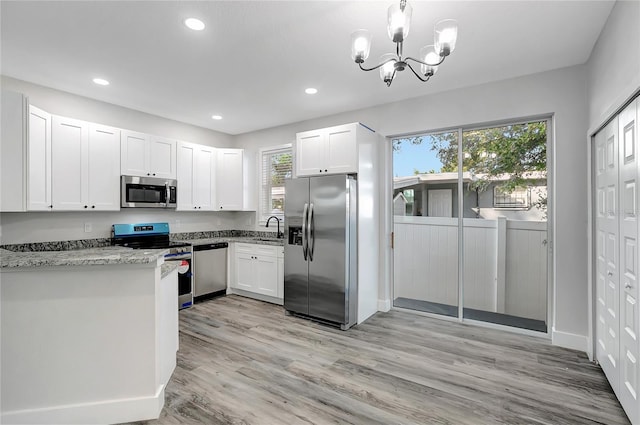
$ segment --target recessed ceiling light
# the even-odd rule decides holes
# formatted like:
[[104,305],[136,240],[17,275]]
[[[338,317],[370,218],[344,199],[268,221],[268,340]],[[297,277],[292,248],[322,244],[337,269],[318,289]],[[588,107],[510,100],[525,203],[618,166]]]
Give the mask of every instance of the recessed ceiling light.
[[215,120],[221,120],[222,118],[222,116],[218,115],[212,115],[212,117],[211,118]]
[[100,78],[94,78],[92,81],[96,84],[104,86],[106,86],[110,84],[108,80]]
[[185,19],[184,23],[188,28],[193,30],[196,31],[200,31],[204,29],[205,28],[205,24],[200,20],[195,18],[189,18]]
[[305,88],[305,93],[308,94],[315,94],[319,91],[315,88],[307,88],[306,90]]

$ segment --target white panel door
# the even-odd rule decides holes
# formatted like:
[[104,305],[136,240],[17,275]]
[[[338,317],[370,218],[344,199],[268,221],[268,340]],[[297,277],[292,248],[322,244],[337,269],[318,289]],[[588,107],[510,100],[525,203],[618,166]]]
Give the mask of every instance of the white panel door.
[[126,131],[122,131],[121,138],[121,174],[135,176],[148,176],[148,171],[149,167],[148,160],[149,156],[147,135],[141,133],[137,133]]
[[255,278],[254,255],[248,252],[236,252],[235,259],[235,275],[236,279],[235,286],[236,288],[247,291],[255,291]]
[[52,123],[52,201],[54,210],[81,210],[88,209],[88,170],[87,166],[88,123],[81,121],[57,116],[53,116]]
[[638,397],[638,359],[640,348],[638,340],[638,325],[639,321],[638,312],[638,220],[638,175],[637,100],[619,114],[618,121],[619,150],[620,230],[620,296],[619,300],[620,310],[620,382],[618,397],[629,418],[632,423],[638,423],[640,416]]
[[325,173],[325,134],[323,130],[315,130],[306,132],[298,133],[296,138],[295,163],[296,174],[298,177],[302,176],[317,175]]
[[199,210],[210,210],[214,209],[214,202],[213,197],[214,193],[213,186],[215,182],[214,176],[216,163],[216,149],[211,147],[201,146],[197,150],[195,159],[194,198],[194,205]]
[[254,259],[256,286],[254,289],[255,292],[268,296],[277,297],[278,293],[278,273],[277,258],[275,257],[260,255],[256,255]]
[[217,202],[218,210],[243,210],[244,191],[243,166],[243,149],[217,149],[217,155],[218,159],[216,172]]
[[177,210],[192,210],[197,209],[194,202],[195,158],[197,145],[184,142],[179,142],[177,148],[177,180],[178,184],[177,203]]
[[428,190],[428,217],[452,217],[452,189],[440,189],[436,190]]
[[358,165],[357,124],[350,124],[327,129],[325,137],[325,153],[326,167],[325,171],[329,173],[356,173],[358,170]]
[[44,210],[50,210],[53,206],[51,200],[51,114],[29,105],[29,122],[27,164],[28,173],[27,186],[27,210],[33,211]]
[[596,240],[596,331],[597,335],[596,350],[596,357],[616,394],[619,394],[619,373],[620,369],[619,362],[619,300],[620,294],[618,289],[619,283],[619,232],[617,196],[618,175],[617,138],[618,123],[617,118],[596,135],[595,150],[596,214],[595,212],[596,226],[595,236]]
[[88,202],[90,210],[112,211],[120,209],[120,130],[95,124],[89,124],[88,147],[88,184],[89,197]]
[[176,148],[177,142],[175,141],[153,136],[149,136],[149,167],[148,172],[150,176],[171,179],[175,179],[177,175],[176,172]]

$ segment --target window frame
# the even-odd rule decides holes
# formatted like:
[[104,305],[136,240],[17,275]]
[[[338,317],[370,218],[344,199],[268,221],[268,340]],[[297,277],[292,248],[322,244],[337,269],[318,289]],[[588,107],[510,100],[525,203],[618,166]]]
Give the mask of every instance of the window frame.
[[270,211],[265,211],[264,208],[266,202],[266,198],[271,189],[272,185],[265,185],[263,179],[265,172],[264,168],[265,156],[280,153],[289,153],[292,155],[291,168],[291,172],[292,178],[294,173],[293,166],[294,156],[293,149],[293,143],[289,143],[280,145],[264,147],[259,149],[258,157],[259,165],[259,172],[257,177],[258,181],[259,193],[258,218],[258,224],[262,226],[266,226],[266,220],[271,216],[276,216],[284,223],[284,211],[280,214],[275,214]]
[[[528,210],[532,207],[531,196],[531,186],[519,187],[515,189],[510,193],[506,194],[503,192],[499,194],[497,193],[501,190],[499,185],[493,186],[493,208],[500,210]],[[497,201],[498,197],[506,198],[507,196],[511,197],[516,190],[523,190],[525,193],[525,198],[526,204],[522,205],[517,205],[515,202],[509,203],[498,204]]]

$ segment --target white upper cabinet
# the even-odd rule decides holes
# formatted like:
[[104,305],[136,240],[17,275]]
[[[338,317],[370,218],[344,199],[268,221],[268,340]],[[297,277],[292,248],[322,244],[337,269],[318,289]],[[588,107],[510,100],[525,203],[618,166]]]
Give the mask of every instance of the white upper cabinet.
[[52,198],[54,210],[81,210],[88,206],[88,184],[87,180],[88,170],[87,152],[88,148],[88,123],[68,118],[53,116],[52,125]]
[[183,142],[178,142],[177,161],[178,199],[177,210],[214,210],[215,183],[216,149],[212,147]]
[[242,210],[244,207],[244,149],[217,149],[217,168],[216,172],[217,202],[217,210]]
[[52,206],[51,167],[52,163],[51,158],[52,152],[51,137],[52,115],[40,109],[30,105],[29,112],[27,155],[27,210],[36,211],[51,210]]
[[0,149],[0,211],[6,212],[11,211],[26,211],[26,141],[28,117],[27,98],[20,93],[3,90],[0,97],[1,105],[0,132],[1,130]]
[[128,131],[122,131],[121,142],[121,174],[126,175],[175,179],[177,175],[176,170],[177,142],[159,137]]
[[356,173],[358,169],[358,153],[357,134],[360,126],[357,122],[344,125],[298,133],[296,136],[295,161],[296,176],[302,176],[349,173]]
[[120,130],[113,128],[96,124],[89,124],[88,153],[88,200],[89,208],[103,211],[120,209]]
[[53,115],[51,135],[51,180],[52,184],[51,197],[54,211],[96,210],[94,211],[119,210],[120,131],[113,128]]
[[171,179],[176,179],[176,148],[177,142],[175,141],[153,136],[149,136],[149,173],[155,177]]

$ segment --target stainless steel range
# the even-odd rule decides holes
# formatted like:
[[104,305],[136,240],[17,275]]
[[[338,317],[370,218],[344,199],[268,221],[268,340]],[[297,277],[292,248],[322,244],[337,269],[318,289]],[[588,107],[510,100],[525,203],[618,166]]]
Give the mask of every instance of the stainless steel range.
[[164,257],[165,261],[174,261],[179,262],[178,269],[178,308],[181,309],[192,306],[193,302],[193,288],[192,245],[184,242],[174,242],[170,241],[169,233],[169,224],[165,222],[158,223],[113,224],[112,229],[112,241],[113,245],[128,247],[135,249],[161,249],[168,248],[169,252]]

